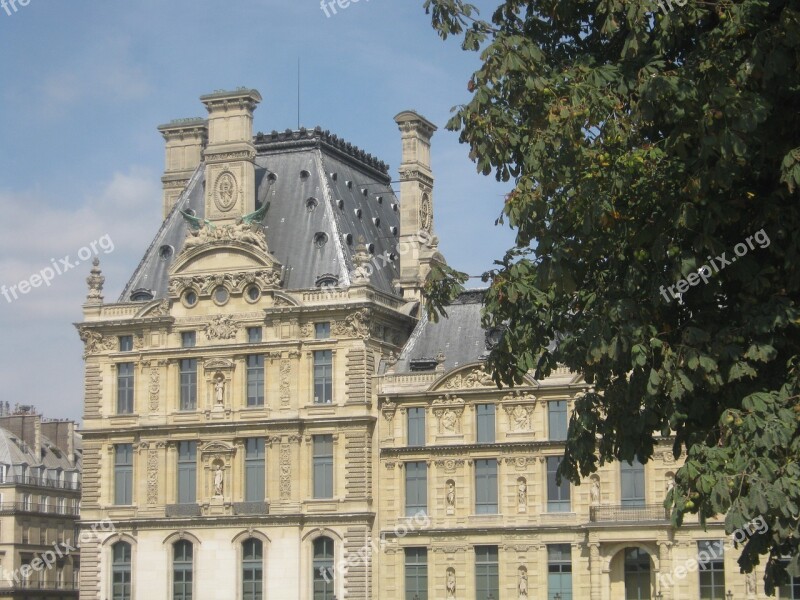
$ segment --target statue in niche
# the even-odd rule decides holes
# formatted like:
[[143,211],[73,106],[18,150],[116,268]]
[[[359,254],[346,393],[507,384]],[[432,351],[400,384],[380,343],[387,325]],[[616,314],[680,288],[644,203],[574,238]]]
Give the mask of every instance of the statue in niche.
[[215,387],[215,400],[218,405],[222,405],[224,401],[224,394],[225,382],[223,374],[218,374],[215,380],[214,389]]
[[666,493],[669,494],[673,489],[675,485],[675,481],[674,476],[671,472],[667,474],[666,489]]
[[518,503],[521,508],[527,506],[527,485],[525,479],[521,478],[518,481]]
[[594,477],[591,484],[590,493],[591,506],[599,506],[601,499],[601,494],[600,481],[598,477]]
[[223,496],[224,488],[224,473],[222,469],[221,465],[217,464],[216,470],[214,476],[214,496]]
[[753,572],[751,572],[746,575],[746,590],[749,599],[751,597],[755,598],[756,591],[757,585],[756,578],[756,574]]
[[448,508],[454,508],[455,504],[455,495],[456,495],[454,482],[451,479],[447,484],[447,490],[446,499]]
[[446,586],[447,598],[449,600],[455,600],[456,594],[456,581],[455,572],[451,567],[447,572]]
[[518,596],[519,600],[528,600],[528,579],[527,572],[524,568],[520,568],[519,572],[518,585]]

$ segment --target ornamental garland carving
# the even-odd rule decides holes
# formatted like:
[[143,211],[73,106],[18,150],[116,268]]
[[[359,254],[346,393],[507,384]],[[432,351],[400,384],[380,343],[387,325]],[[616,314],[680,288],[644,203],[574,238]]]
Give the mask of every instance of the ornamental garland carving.
[[300,338],[308,338],[312,337],[313,333],[313,327],[311,323],[305,323],[300,326]]
[[151,412],[156,412],[159,406],[160,384],[160,371],[159,367],[151,364],[149,374],[149,408]]
[[463,399],[456,397],[450,394],[437,398],[432,402],[434,415],[438,421],[438,432],[441,434],[461,434],[461,422],[465,404]]
[[290,393],[291,367],[291,362],[287,359],[282,359],[280,363],[280,401],[282,406],[289,406],[290,402]]
[[206,324],[204,331],[206,336],[209,340],[220,339],[231,339],[235,336],[238,329],[238,325],[230,316],[220,315],[212,319],[210,323]]
[[280,448],[280,498],[283,500],[288,500],[291,496],[291,447],[287,444],[282,444]]
[[457,467],[463,466],[465,461],[462,459],[444,459],[440,460],[435,460],[434,463],[436,467],[443,468],[444,472],[451,473],[455,472]]
[[158,504],[158,472],[159,454],[157,449],[150,449],[148,453],[147,472],[147,503],[150,505],[154,505]]
[[216,287],[224,286],[232,293],[242,293],[247,286],[254,284],[258,285],[262,291],[280,286],[282,278],[280,270],[276,268],[251,272],[222,274],[201,276],[201,275],[177,277],[172,278],[169,283],[169,295],[173,297],[179,296],[188,288],[192,288],[202,295],[209,295]]
[[262,229],[255,225],[239,222],[239,223],[221,226],[206,224],[199,229],[189,228],[181,253],[182,254],[193,248],[208,244],[225,244],[233,241],[246,243],[255,246],[264,252],[268,252],[266,237]]

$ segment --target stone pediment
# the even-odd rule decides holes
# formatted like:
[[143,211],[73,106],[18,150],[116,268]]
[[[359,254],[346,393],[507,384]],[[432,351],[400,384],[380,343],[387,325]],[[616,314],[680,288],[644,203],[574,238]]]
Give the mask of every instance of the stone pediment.
[[200,448],[201,453],[206,455],[211,454],[229,454],[235,452],[235,447],[223,441],[210,441]]
[[221,358],[215,358],[205,362],[203,366],[206,371],[229,370],[234,369],[234,363],[232,360]]
[[481,363],[467,366],[457,371],[449,373],[435,382],[430,390],[457,390],[483,388],[497,388],[489,373],[485,371],[484,367]]

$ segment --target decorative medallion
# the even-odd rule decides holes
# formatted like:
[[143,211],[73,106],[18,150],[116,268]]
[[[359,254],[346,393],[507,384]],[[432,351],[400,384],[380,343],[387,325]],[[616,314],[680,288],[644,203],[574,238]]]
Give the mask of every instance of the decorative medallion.
[[221,315],[214,318],[211,322],[206,325],[205,330],[206,337],[210,340],[217,339],[230,339],[236,336],[237,328],[237,323],[230,317]]
[[420,219],[421,229],[425,231],[430,232],[432,228],[432,207],[430,198],[428,194],[424,194],[420,206]]
[[238,193],[238,185],[234,176],[230,171],[224,171],[217,178],[215,186],[215,194],[214,199],[216,207],[222,212],[228,212],[235,206]]

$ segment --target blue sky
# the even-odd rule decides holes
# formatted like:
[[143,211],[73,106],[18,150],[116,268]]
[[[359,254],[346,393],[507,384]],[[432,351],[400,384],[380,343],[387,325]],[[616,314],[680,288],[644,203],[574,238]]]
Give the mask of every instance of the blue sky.
[[[508,186],[477,174],[456,134],[443,131],[452,106],[468,100],[467,81],[478,63],[475,55],[462,52],[456,41],[441,42],[433,30],[419,0],[362,0],[326,17],[317,0],[142,0],[135,2],[100,0],[32,0],[10,15],[0,8],[0,211],[0,285],[12,285],[68,255],[107,235],[114,243],[113,253],[100,249],[107,301],[114,302],[160,224],[160,177],[163,167],[163,142],[155,127],[172,119],[205,115],[198,96],[216,90],[245,86],[257,88],[265,99],[255,114],[257,132],[297,127],[297,59],[301,60],[301,126],[322,126],[391,164],[395,176],[401,145],[393,116],[404,109],[413,108],[439,125],[431,154],[435,173],[435,224],[448,263],[472,274],[483,273],[512,242],[511,231],[493,226]],[[11,302],[0,295],[0,378],[3,402],[36,405],[46,416],[79,418],[82,411],[82,345],[72,324],[80,320],[89,266],[86,262]],[[491,8],[492,1],[472,1],[480,7]]]

